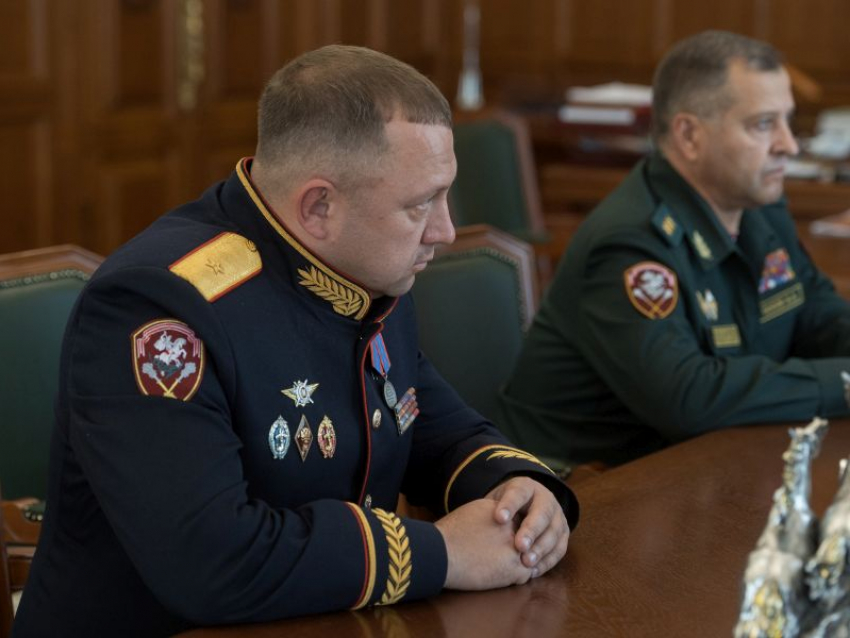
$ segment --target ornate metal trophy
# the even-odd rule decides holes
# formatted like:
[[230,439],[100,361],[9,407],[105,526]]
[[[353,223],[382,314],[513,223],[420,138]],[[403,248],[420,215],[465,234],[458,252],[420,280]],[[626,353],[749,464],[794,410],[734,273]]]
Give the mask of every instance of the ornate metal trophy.
[[805,578],[809,591],[809,598],[814,603],[812,613],[814,628],[807,636],[811,638],[850,638],[850,472],[848,468],[850,460],[844,459],[840,463],[839,487],[832,503],[825,514],[821,527],[821,541],[814,555],[810,558],[805,567]]
[[827,422],[816,417],[808,426],[790,430],[791,444],[784,454],[783,484],[774,494],[772,508],[765,528],[749,558],[744,577],[744,591],[741,615],[734,631],[735,638],[790,638],[799,636],[810,607],[806,590],[804,566],[814,550],[817,534],[817,523],[809,504],[811,485],[811,461],[819,453],[820,445],[827,428]]

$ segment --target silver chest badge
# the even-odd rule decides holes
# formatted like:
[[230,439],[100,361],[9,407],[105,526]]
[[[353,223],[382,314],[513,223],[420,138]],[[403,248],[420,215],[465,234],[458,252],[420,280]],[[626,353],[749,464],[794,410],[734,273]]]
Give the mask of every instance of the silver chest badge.
[[302,381],[295,381],[291,387],[286,389],[281,390],[282,394],[288,397],[294,401],[296,407],[304,407],[309,403],[313,403],[312,396],[315,390],[319,387],[319,383],[309,384],[307,378]]
[[268,439],[270,449],[274,459],[279,460],[284,458],[289,448],[291,439],[287,422],[280,415],[272,425],[269,431]]

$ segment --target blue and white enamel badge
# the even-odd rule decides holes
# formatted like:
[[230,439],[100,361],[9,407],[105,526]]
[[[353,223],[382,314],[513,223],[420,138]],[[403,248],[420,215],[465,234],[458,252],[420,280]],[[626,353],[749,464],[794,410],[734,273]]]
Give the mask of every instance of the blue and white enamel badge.
[[304,407],[309,403],[313,403],[312,395],[319,386],[319,383],[309,384],[307,378],[302,381],[296,380],[290,388],[281,390],[282,393],[294,401],[296,407]]
[[287,422],[280,415],[272,425],[269,431],[268,439],[270,448],[274,459],[279,460],[284,458],[289,448],[291,439]]

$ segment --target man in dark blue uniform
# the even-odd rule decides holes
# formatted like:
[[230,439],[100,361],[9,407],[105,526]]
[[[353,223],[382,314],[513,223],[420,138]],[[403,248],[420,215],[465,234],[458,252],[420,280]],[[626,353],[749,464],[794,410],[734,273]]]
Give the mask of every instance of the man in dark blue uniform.
[[[47,510],[41,540],[15,625],[15,636],[167,635],[195,625],[248,622],[421,598],[449,588],[482,589],[524,582],[549,570],[563,557],[579,509],[570,491],[536,458],[509,445],[494,427],[462,402],[418,350],[413,308],[407,292],[440,243],[454,240],[445,197],[455,173],[449,105],[431,83],[405,64],[366,49],[334,46],[301,56],[273,76],[261,99],[257,156],[240,162],[230,179],[167,215],[111,256],[85,289],[70,320],[64,346]],[[393,513],[400,493],[442,515],[435,524],[403,518]]]
[[615,465],[709,430],[750,423],[807,420],[814,416],[847,415],[848,406],[842,372],[850,369],[850,308],[801,248],[782,196],[784,163],[799,150],[788,124],[794,108],[789,79],[778,53],[767,44],[726,32],[706,32],[679,43],[662,61],[654,79],[653,116],[657,151],[639,163],[621,185],[594,210],[572,240],[533,325],[503,398],[512,439],[533,451],[570,462],[604,461]]

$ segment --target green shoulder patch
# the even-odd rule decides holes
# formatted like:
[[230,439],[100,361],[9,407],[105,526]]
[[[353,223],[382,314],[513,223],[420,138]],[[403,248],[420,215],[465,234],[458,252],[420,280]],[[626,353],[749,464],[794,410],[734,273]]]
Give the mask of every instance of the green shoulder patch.
[[262,264],[260,256],[254,243],[238,234],[229,232],[224,232],[198,247],[169,266],[170,270],[196,287],[209,303],[217,300],[243,283],[261,272]]

